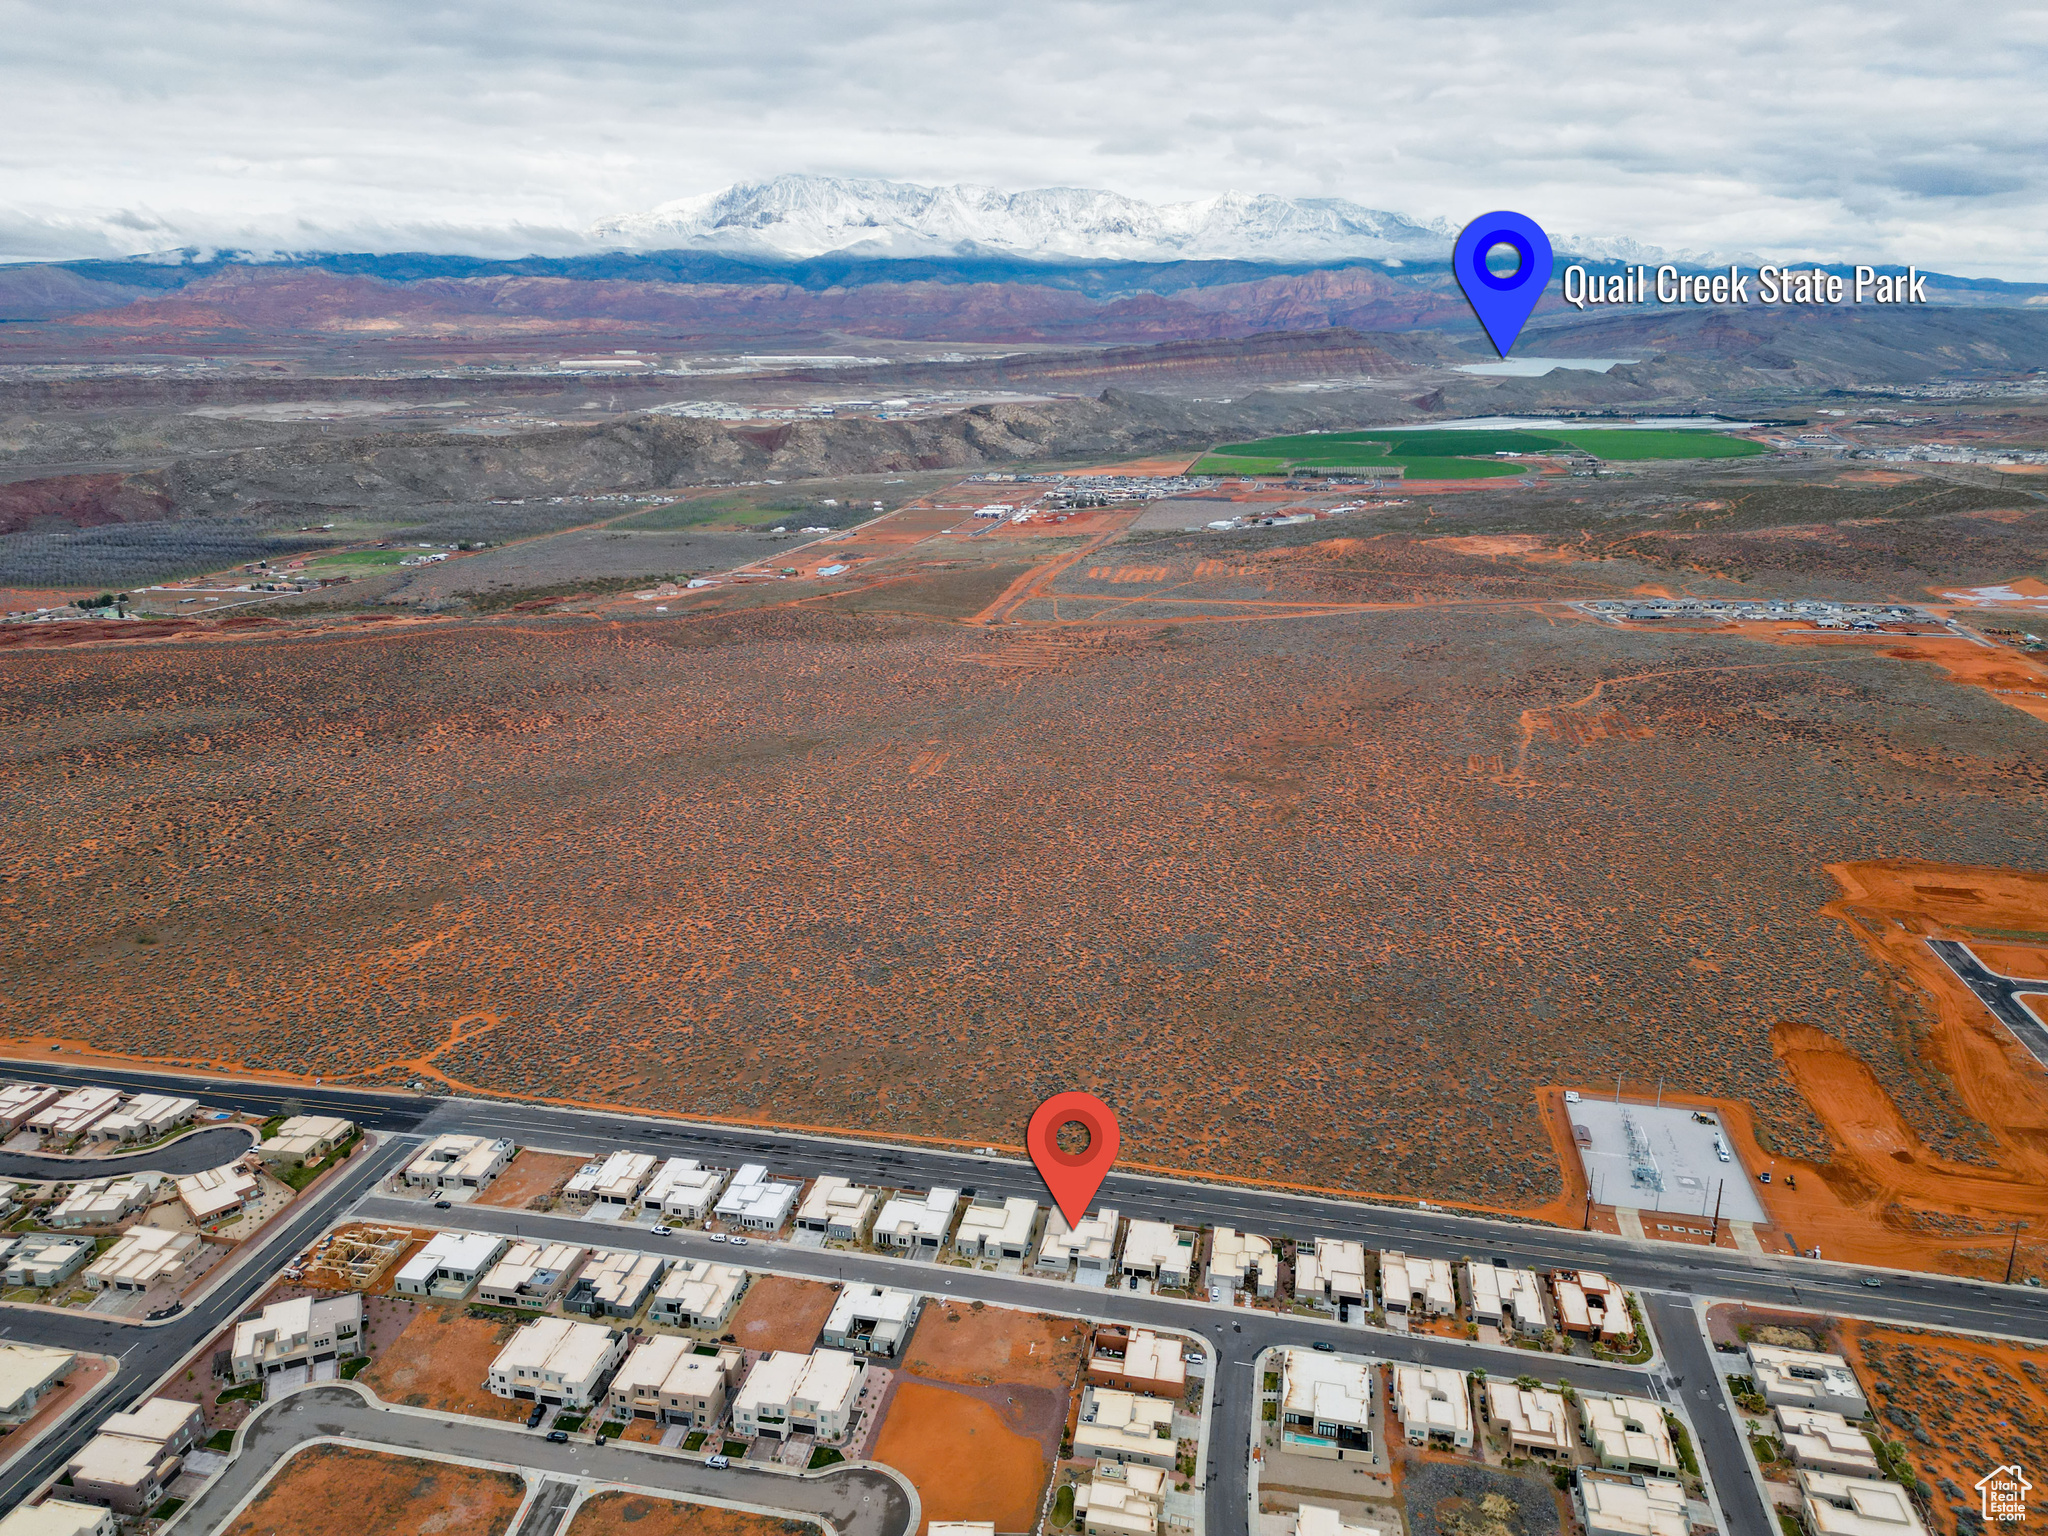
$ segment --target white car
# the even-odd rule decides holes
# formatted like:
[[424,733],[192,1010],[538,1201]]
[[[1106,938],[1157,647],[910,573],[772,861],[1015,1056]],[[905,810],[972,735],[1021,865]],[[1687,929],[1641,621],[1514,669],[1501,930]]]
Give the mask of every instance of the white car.
[[652,1227],[651,1231],[653,1235],[662,1236],[668,1236],[673,1235],[674,1228],[664,1224],[659,1224]]
[[708,1235],[711,1242],[723,1243],[728,1240],[723,1234],[713,1233]]
[[1577,1104],[1581,1102],[1581,1096],[1578,1092],[1567,1090],[1564,1095],[1564,1102],[1568,1104]]
[[736,1245],[744,1245],[748,1243],[749,1239],[743,1236],[738,1235],[734,1235],[727,1240]]

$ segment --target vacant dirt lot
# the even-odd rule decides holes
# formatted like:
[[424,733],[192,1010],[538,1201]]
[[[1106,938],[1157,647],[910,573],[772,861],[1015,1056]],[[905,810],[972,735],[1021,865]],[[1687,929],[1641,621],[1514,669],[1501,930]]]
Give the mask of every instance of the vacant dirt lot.
[[602,1493],[582,1505],[568,1528],[568,1536],[818,1536],[819,1528],[806,1522],[770,1517],[715,1507],[655,1499],[630,1493]]
[[537,1197],[552,1193],[583,1166],[584,1159],[568,1155],[544,1153],[525,1148],[476,1203],[511,1208],[524,1208]]
[[814,1347],[838,1294],[833,1285],[781,1276],[766,1275],[753,1278],[735,1315],[731,1330],[741,1347],[765,1352],[777,1350],[807,1352]]
[[513,1475],[426,1460],[367,1452],[348,1447],[317,1446],[292,1457],[228,1529],[227,1536],[362,1536],[366,1532],[403,1532],[426,1536],[498,1536],[506,1530],[524,1495],[523,1481]]
[[464,1413],[482,1417],[511,1420],[522,1417],[529,1405],[496,1397],[481,1388],[491,1362],[519,1325],[513,1322],[470,1318],[461,1307],[424,1306],[397,1337],[384,1343],[372,1365],[358,1378],[385,1401],[400,1405]]
[[1079,1379],[1086,1326],[1078,1321],[998,1307],[932,1301],[925,1305],[903,1364],[906,1371],[929,1380],[959,1384],[990,1385],[1000,1382],[1049,1389],[1069,1388]]
[[901,1377],[870,1455],[906,1474],[918,1490],[925,1521],[992,1520],[1000,1533],[1032,1530],[1053,1464],[1051,1455],[1037,1439],[1006,1424],[1003,1411],[964,1390]]

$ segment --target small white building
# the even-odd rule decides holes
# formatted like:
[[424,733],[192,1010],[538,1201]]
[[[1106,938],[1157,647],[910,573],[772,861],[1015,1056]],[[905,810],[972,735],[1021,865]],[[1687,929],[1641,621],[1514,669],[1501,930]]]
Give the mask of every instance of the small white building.
[[1752,1376],[1761,1394],[1773,1407],[1820,1408],[1855,1420],[1869,1417],[1869,1403],[1847,1362],[1838,1355],[1758,1344],[1747,1347]]
[[634,1252],[599,1250],[573,1282],[563,1300],[564,1310],[594,1317],[632,1318],[651,1296],[666,1270],[667,1261],[659,1256]]
[[185,1278],[202,1245],[197,1233],[140,1225],[128,1230],[86,1268],[82,1280],[92,1290],[109,1289],[126,1292],[144,1292],[159,1284],[175,1285]]
[[1290,1346],[1279,1352],[1281,1390],[1279,1409],[1283,1450],[1322,1459],[1369,1461],[1373,1458],[1372,1418],[1376,1369],[1369,1363]]
[[1926,1530],[1905,1489],[1896,1483],[1864,1478],[1855,1478],[1802,1468],[1795,1473],[1809,1530],[1816,1536],[1926,1536]]
[[1465,1265],[1466,1283],[1474,1321],[1500,1329],[1503,1333],[1540,1334],[1548,1325],[1542,1299],[1542,1285],[1533,1270],[1469,1261]]
[[1212,1292],[1222,1290],[1226,1295],[1249,1289],[1260,1299],[1271,1299],[1277,1292],[1279,1261],[1270,1238],[1227,1227],[1217,1227],[1212,1231],[1207,1272]]
[[858,1186],[848,1179],[834,1175],[822,1175],[814,1180],[797,1207],[795,1223],[799,1229],[823,1234],[830,1239],[857,1241],[863,1238],[879,1197],[874,1189]]
[[190,1122],[199,1109],[197,1101],[190,1098],[143,1093],[121,1108],[97,1121],[91,1128],[93,1139],[117,1143],[150,1141]]
[[28,1128],[51,1138],[66,1140],[82,1135],[99,1120],[119,1108],[122,1095],[112,1088],[84,1087],[67,1093],[35,1110],[24,1122]]
[[1297,1250],[1294,1277],[1295,1298],[1334,1309],[1350,1306],[1363,1307],[1368,1304],[1371,1292],[1366,1280],[1366,1256],[1361,1242],[1317,1236],[1311,1248]]
[[1569,1408],[1562,1395],[1552,1389],[1526,1389],[1511,1381],[1489,1381],[1484,1388],[1489,1421],[1505,1437],[1510,1455],[1569,1461],[1573,1438]]
[[643,1208],[669,1221],[702,1222],[713,1207],[729,1176],[728,1170],[705,1167],[695,1159],[669,1158],[654,1175],[642,1193]]
[[872,1234],[873,1242],[880,1246],[905,1249],[935,1257],[948,1241],[955,1211],[962,1194],[958,1188],[935,1187],[922,1196],[906,1190],[891,1197],[875,1217]]
[[236,1382],[250,1381],[293,1367],[361,1353],[363,1306],[361,1294],[350,1292],[324,1297],[304,1296],[265,1306],[259,1316],[236,1324],[232,1346],[233,1371]]
[[178,1177],[174,1181],[178,1198],[195,1224],[202,1227],[240,1213],[248,1201],[259,1193],[260,1180],[234,1164]]
[[697,1258],[676,1259],[656,1290],[649,1312],[649,1321],[686,1329],[717,1329],[731,1316],[750,1278],[746,1270]]
[[75,1362],[75,1352],[33,1344],[9,1342],[0,1345],[0,1423],[19,1424],[31,1416],[45,1397],[63,1382]]
[[1075,1510],[1085,1536],[1154,1536],[1159,1531],[1167,1492],[1168,1470],[1155,1467],[1096,1463],[1087,1482],[1076,1486]]
[[1691,1524],[1684,1487],[1674,1479],[1581,1470],[1576,1475],[1574,1489],[1587,1536],[1690,1536]]
[[125,1177],[90,1180],[74,1185],[65,1199],[50,1212],[46,1222],[53,1227],[92,1226],[112,1226],[129,1216],[146,1208],[154,1198],[157,1176],[151,1173]]
[[96,1245],[92,1237],[33,1232],[21,1238],[7,1255],[4,1276],[0,1276],[8,1286],[46,1288],[61,1284],[85,1268],[94,1256]]
[[561,1296],[588,1255],[587,1250],[574,1244],[515,1241],[480,1280],[476,1291],[479,1303],[517,1308],[545,1309]]
[[68,1499],[50,1498],[37,1505],[20,1505],[0,1519],[0,1536],[117,1536],[118,1526],[113,1510]]
[[866,1358],[845,1351],[821,1349],[808,1354],[778,1351],[759,1358],[732,1401],[732,1426],[737,1437],[787,1439],[796,1434],[810,1434],[825,1444],[842,1439],[851,1427],[865,1377]]
[[1774,1411],[1780,1437],[1794,1466],[1855,1478],[1881,1478],[1882,1470],[1865,1433],[1839,1414],[1821,1409],[1779,1408]]
[[1451,1266],[1447,1260],[1415,1257],[1396,1251],[1382,1251],[1379,1257],[1381,1304],[1390,1322],[1402,1325],[1410,1315],[1437,1317],[1449,1316],[1455,1312],[1456,1302]]
[[748,1230],[771,1233],[779,1231],[788,1220],[800,1192],[800,1184],[771,1179],[764,1164],[744,1164],[733,1176],[727,1188],[713,1208],[719,1220]]
[[509,1140],[450,1133],[436,1137],[401,1171],[400,1182],[414,1189],[486,1189],[512,1160],[514,1144]]
[[658,1336],[647,1339],[634,1348],[610,1383],[609,1400],[613,1418],[650,1418],[660,1423],[707,1429],[722,1421],[731,1388],[738,1380],[744,1364],[744,1351],[729,1347],[704,1351],[688,1338]]
[[1050,1212],[1036,1262],[1038,1269],[1053,1274],[1068,1274],[1081,1283],[1105,1285],[1116,1272],[1116,1243],[1120,1222],[1119,1213],[1113,1208],[1105,1207],[1085,1217],[1078,1227],[1069,1227],[1064,1215],[1056,1208]]
[[1156,1285],[1185,1290],[1192,1285],[1198,1266],[1196,1250],[1198,1235],[1193,1229],[1176,1227],[1170,1223],[1133,1218],[1127,1225],[1121,1255],[1122,1274],[1152,1280]]
[[920,1312],[923,1297],[914,1292],[859,1283],[844,1286],[822,1329],[821,1342],[830,1347],[895,1359],[908,1343]]
[[449,1300],[462,1300],[492,1268],[508,1246],[506,1239],[492,1234],[478,1233],[437,1232],[394,1276],[393,1287],[395,1294]]
[[1663,1409],[1650,1399],[1628,1395],[1596,1393],[1580,1390],[1578,1403],[1584,1436],[1603,1468],[1630,1473],[1675,1477],[1681,1469]]
[[1332,1507],[1303,1503],[1296,1510],[1293,1536],[1385,1536],[1381,1528],[1351,1524],[1345,1521],[1339,1511]]
[[656,1159],[651,1155],[621,1150],[586,1165],[564,1185],[563,1193],[568,1197],[590,1199],[595,1205],[633,1208],[639,1204],[642,1192],[655,1171]]
[[10,1084],[0,1089],[0,1136],[10,1136],[34,1118],[37,1112],[53,1104],[63,1096],[63,1090],[53,1086],[33,1084]]
[[299,1115],[285,1119],[272,1136],[258,1145],[257,1152],[264,1162],[275,1165],[287,1165],[299,1162],[316,1162],[348,1139],[357,1127],[344,1117]]
[[1633,1336],[1634,1326],[1622,1288],[1603,1274],[1587,1271],[1555,1271],[1551,1280],[1559,1327],[1563,1332],[1617,1344]]
[[1169,1468],[1176,1464],[1178,1449],[1172,1430],[1174,1406],[1171,1402],[1108,1388],[1089,1387],[1084,1391],[1072,1442],[1076,1459]]
[[1028,1257],[1036,1234],[1040,1206],[1027,1197],[977,1196],[968,1203],[960,1218],[954,1239],[955,1250],[966,1257],[1022,1260]]
[[503,1398],[583,1409],[593,1408],[601,1399],[606,1381],[625,1356],[631,1340],[624,1331],[561,1317],[540,1317],[522,1326],[492,1362],[486,1381],[487,1390]]
[[1462,1373],[1435,1367],[1400,1365],[1395,1367],[1392,1407],[1410,1445],[1424,1445],[1436,1439],[1458,1449],[1469,1449],[1473,1442],[1473,1414],[1467,1377]]

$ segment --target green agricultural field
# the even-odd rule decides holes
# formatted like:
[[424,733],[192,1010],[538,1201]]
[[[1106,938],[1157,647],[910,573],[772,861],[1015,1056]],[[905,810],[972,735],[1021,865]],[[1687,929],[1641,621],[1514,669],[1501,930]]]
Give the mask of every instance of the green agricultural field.
[[1401,464],[1410,478],[1481,478],[1516,474],[1520,467],[1494,457],[1501,453],[1539,453],[1571,446],[1599,458],[1621,462],[1671,459],[1740,457],[1769,451],[1761,445],[1706,429],[1674,430],[1570,430],[1555,434],[1511,430],[1392,430],[1302,434],[1220,445],[1193,467],[1196,474],[1285,474],[1290,468],[1335,469]]
[[1402,465],[1406,479],[1410,481],[1479,478],[1507,477],[1524,473],[1524,468],[1516,463],[1489,459],[1451,458],[1431,458],[1418,456],[1402,456],[1396,461]]
[[308,562],[308,571],[347,566],[362,566],[381,567],[396,566],[404,559],[422,552],[417,549],[403,547],[395,549],[346,551],[318,557]]
[[1724,458],[1748,456],[1770,452],[1765,445],[1706,429],[1654,430],[1596,430],[1563,433],[1564,439],[1594,457],[1617,461]]
[[773,526],[807,514],[803,508],[761,507],[744,495],[726,495],[678,501],[623,518],[610,525],[617,530],[662,532],[716,525]]

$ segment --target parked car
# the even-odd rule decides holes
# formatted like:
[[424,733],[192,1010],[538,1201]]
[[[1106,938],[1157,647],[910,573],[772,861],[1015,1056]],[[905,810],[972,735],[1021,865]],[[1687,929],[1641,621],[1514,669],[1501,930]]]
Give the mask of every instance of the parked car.
[[1128,1289],[1135,1291],[1139,1289],[1139,1285],[1140,1277],[1134,1274],[1127,1277],[1128,1281]]
[[452,1202],[445,1199],[441,1199],[434,1202],[435,1209],[452,1209]]
[[706,1466],[715,1469],[725,1469],[730,1467],[730,1461],[728,1457],[721,1453],[709,1456],[706,1461]]
[[668,1236],[673,1235],[674,1230],[671,1226],[664,1224],[657,1224],[651,1230],[653,1235],[660,1236]]
[[569,1441],[569,1433],[563,1430],[558,1429],[550,1431],[546,1436],[546,1440],[550,1443],[565,1444]]
[[1323,1340],[1318,1340],[1313,1342],[1312,1346],[1314,1350],[1322,1352],[1334,1352],[1335,1348],[1334,1344],[1329,1341]]
[[737,1235],[733,1235],[727,1240],[736,1245],[743,1245],[747,1244],[749,1240],[745,1236]]
[[718,1243],[723,1243],[728,1240],[723,1234],[713,1233],[708,1235],[710,1241]]
[[1564,1101],[1568,1104],[1576,1104],[1581,1102],[1581,1096],[1578,1092],[1567,1090],[1564,1095]]
[[538,1426],[546,1414],[546,1409],[544,1405],[537,1403],[530,1410],[526,1420],[526,1427],[530,1429]]

